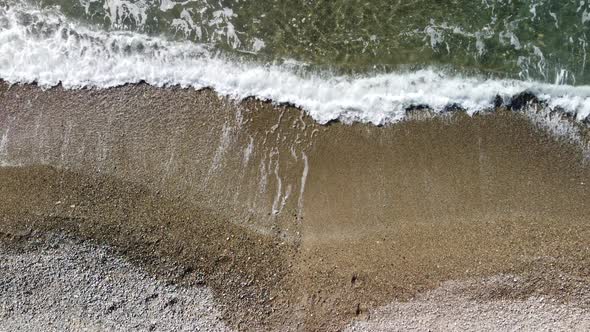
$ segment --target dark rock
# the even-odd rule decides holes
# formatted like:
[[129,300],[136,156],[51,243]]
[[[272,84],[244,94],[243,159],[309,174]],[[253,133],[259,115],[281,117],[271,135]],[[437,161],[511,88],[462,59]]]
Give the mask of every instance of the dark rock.
[[499,108],[503,106],[504,105],[504,101],[502,97],[500,95],[496,95],[493,101],[494,107],[495,108]]
[[509,106],[511,109],[516,111],[521,110],[525,107],[531,104],[535,103],[539,103],[539,100],[536,95],[530,92],[526,91],[514,96],[513,96]]
[[450,113],[461,112],[465,112],[466,110],[458,104],[455,103],[447,105],[443,110],[443,113]]
[[430,110],[429,109],[431,108],[427,105],[423,104],[419,104],[417,105],[411,105],[406,108],[406,113],[410,113],[416,111]]

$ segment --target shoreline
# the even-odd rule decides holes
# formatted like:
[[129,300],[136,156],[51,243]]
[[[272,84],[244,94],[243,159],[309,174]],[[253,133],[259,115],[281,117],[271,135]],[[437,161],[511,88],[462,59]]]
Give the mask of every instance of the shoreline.
[[113,91],[124,89],[144,86],[155,89],[192,91],[198,93],[213,94],[229,103],[233,103],[239,105],[250,104],[264,105],[265,109],[269,108],[299,112],[301,121],[305,125],[303,118],[320,127],[326,127],[332,125],[362,126],[389,127],[400,123],[427,120],[435,118],[441,119],[452,118],[458,114],[471,116],[482,116],[493,115],[499,112],[506,112],[525,115],[531,122],[542,130],[549,132],[558,140],[564,140],[579,147],[586,158],[590,158],[590,115],[583,119],[579,120],[576,113],[559,107],[552,108],[543,100],[533,92],[526,90],[516,94],[505,100],[499,96],[495,96],[494,103],[488,109],[472,112],[456,104],[449,104],[441,111],[436,112],[430,106],[421,104],[411,104],[404,108],[404,117],[400,119],[383,123],[363,122],[358,119],[354,120],[339,118],[332,119],[325,123],[317,122],[304,108],[289,102],[277,102],[252,95],[241,99],[220,93],[211,87],[198,88],[190,86],[183,87],[179,84],[160,86],[153,85],[144,80],[133,83],[126,83],[117,86],[105,88],[90,86],[85,86],[78,88],[63,88],[61,81],[56,85],[45,87],[39,85],[35,82],[29,83],[10,83],[0,78],[0,85],[9,88],[13,87],[26,86],[40,89],[44,91],[56,90],[86,92]]
[[0,86],[0,232],[16,240],[33,232],[64,232],[115,248],[153,275],[175,283],[203,283],[211,289],[225,323],[236,329],[315,330],[338,330],[395,300],[408,301],[448,281],[516,274],[522,281],[511,291],[484,288],[466,291],[488,299],[523,300],[535,295],[590,308],[587,290],[581,287],[590,280],[590,225],[587,221],[590,175],[583,146],[574,146],[532,124],[526,112],[501,111],[479,116],[455,112],[448,116],[405,121],[380,127],[368,124],[333,123],[322,127],[299,109],[249,99],[238,103],[208,90],[163,89],[141,84],[103,90],[43,90],[32,85]]

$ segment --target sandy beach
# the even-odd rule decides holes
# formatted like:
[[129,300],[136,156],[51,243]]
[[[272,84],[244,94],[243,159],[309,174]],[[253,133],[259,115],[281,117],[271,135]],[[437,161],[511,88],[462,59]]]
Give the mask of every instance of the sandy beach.
[[[438,117],[416,116],[388,126],[334,123],[321,126],[298,109],[255,100],[233,101],[208,90],[158,88],[143,84],[100,90],[69,90],[0,84],[0,268],[0,330],[29,330],[55,320],[55,330],[102,329],[147,330],[156,318],[155,330],[385,330],[428,329],[435,330],[491,329],[504,330],[587,330],[590,319],[590,171],[585,154],[584,131],[578,132],[578,143],[554,135],[524,112],[507,109],[471,116],[456,111]],[[568,118],[554,114],[553,124],[568,125]]]

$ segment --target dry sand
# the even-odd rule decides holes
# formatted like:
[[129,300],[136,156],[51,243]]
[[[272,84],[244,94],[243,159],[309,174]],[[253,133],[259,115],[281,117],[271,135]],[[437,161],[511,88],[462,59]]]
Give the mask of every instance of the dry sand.
[[[232,331],[223,323],[213,293],[204,285],[181,286],[160,281],[128,261],[110,248],[58,234],[30,234],[27,238],[11,244],[4,242],[0,250],[0,294],[0,331],[78,331],[82,330],[107,331]],[[525,300],[483,300],[474,296],[474,288],[483,293],[498,288],[517,290],[525,281],[516,276],[503,275],[490,278],[445,282],[440,287],[422,294],[407,302],[397,302],[375,309],[354,321],[345,331],[406,331],[410,330],[449,331],[483,330],[508,331],[587,331],[590,327],[590,312],[573,304],[565,304],[540,296],[532,296]],[[588,297],[590,293],[588,285],[579,291],[581,296]]]
[[207,287],[182,287],[160,281],[127,261],[108,248],[54,234],[30,236],[17,244],[18,249],[3,247],[0,253],[0,291],[0,331],[128,331],[132,330],[207,331],[229,331],[216,308],[212,293]]
[[445,282],[441,287],[423,294],[408,302],[395,302],[373,311],[367,319],[356,321],[344,331],[485,331],[590,331],[590,312],[575,305],[559,303],[552,299],[532,296],[524,300],[493,300],[489,301],[474,298],[470,289],[475,287],[480,289],[490,287],[516,287],[517,283],[521,282],[518,277],[505,275],[479,280],[470,280]]
[[[324,330],[422,327],[446,329],[455,321],[457,328],[535,328],[558,316],[557,330],[577,320],[586,324],[589,310],[590,252],[590,169],[580,147],[551,135],[521,113],[498,110],[495,114],[470,117],[461,113],[409,121],[385,127],[336,124],[320,127],[296,109],[250,100],[236,103],[206,91],[155,88],[143,84],[107,90],[64,91],[60,88],[43,91],[34,86],[0,86],[0,233],[7,249],[44,234],[59,234],[109,248],[156,281],[202,293],[206,285],[225,324],[236,330]],[[488,282],[507,275],[517,282]],[[553,121],[565,125],[569,122],[554,114]],[[541,298],[552,306],[532,305]],[[449,304],[455,309],[439,314]],[[462,285],[459,292],[449,281]]]

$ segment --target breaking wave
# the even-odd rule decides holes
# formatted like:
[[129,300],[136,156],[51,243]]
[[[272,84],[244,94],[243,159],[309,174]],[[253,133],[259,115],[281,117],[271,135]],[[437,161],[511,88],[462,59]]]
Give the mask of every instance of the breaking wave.
[[398,121],[404,118],[409,107],[427,107],[435,112],[443,112],[451,107],[464,109],[469,113],[485,111],[501,104],[510,104],[515,97],[525,92],[534,95],[549,108],[558,108],[574,116],[578,120],[585,120],[590,113],[590,87],[543,83],[530,80],[500,79],[461,75],[432,67],[424,69],[355,75],[343,75],[309,68],[306,64],[295,61],[266,64],[225,55],[210,46],[189,41],[176,41],[131,31],[108,31],[73,21],[54,8],[40,8],[29,5],[13,5],[0,9],[0,78],[10,83],[35,83],[43,87],[51,87],[60,84],[66,88],[106,88],[142,81],[155,86],[180,86],[198,89],[210,88],[223,95],[238,99],[253,97],[278,103],[287,103],[300,107],[321,124],[336,120],[347,122],[355,121],[382,124]]

